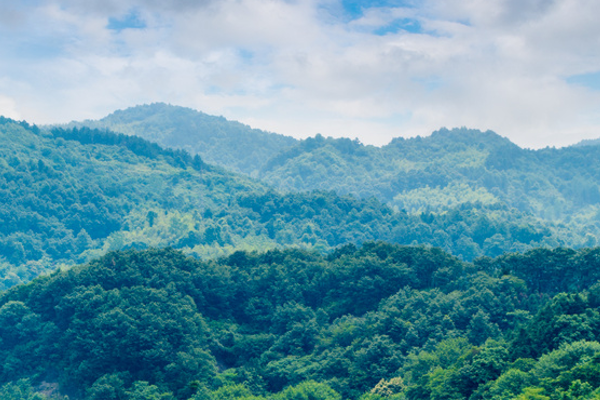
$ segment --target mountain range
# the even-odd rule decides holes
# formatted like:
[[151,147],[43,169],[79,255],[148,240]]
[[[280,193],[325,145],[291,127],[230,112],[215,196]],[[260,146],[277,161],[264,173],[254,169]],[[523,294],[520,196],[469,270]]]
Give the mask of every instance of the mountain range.
[[247,175],[256,176],[265,160],[298,143],[295,138],[254,129],[235,121],[229,121],[222,117],[212,116],[189,108],[167,105],[160,102],[116,111],[101,120],[95,121],[70,122],[66,127],[87,127],[138,136],[162,146],[185,150],[192,154],[198,154],[208,163],[222,166],[234,172],[241,172]]
[[412,213],[428,211],[440,212],[466,204],[490,205],[505,204],[510,207],[548,221],[567,223],[572,220],[594,220],[598,217],[600,165],[591,161],[599,159],[600,147],[590,140],[589,145],[535,150],[523,149],[494,132],[465,129],[442,129],[427,137],[397,138],[384,147],[362,145],[358,140],[326,138],[320,135],[300,141],[288,137],[261,131],[218,117],[211,117],[190,109],[162,104],[151,104],[116,112],[98,121],[85,121],[74,125],[105,129],[141,137],[166,147],[185,149],[225,168],[252,176],[281,191],[332,190],[339,194],[352,194],[362,198],[373,196],[397,209]]
[[[293,191],[274,188],[268,181],[226,171],[226,166],[210,165],[204,157],[227,159],[220,156],[192,155],[185,150],[164,148],[143,138],[90,127],[40,127],[4,118],[0,121],[3,201],[0,236],[2,282],[3,288],[27,281],[43,272],[93,259],[111,250],[171,246],[201,258],[226,255],[238,250],[265,250],[283,246],[293,246],[328,251],[343,244],[379,240],[403,244],[420,244],[438,246],[466,260],[485,255],[494,257],[508,251],[523,251],[539,246],[589,246],[596,243],[598,223],[593,189],[588,203],[577,204],[577,212],[569,222],[545,219],[501,199],[527,183],[511,181],[501,166],[494,163],[493,153],[512,151],[525,158],[529,154],[494,134],[471,131],[443,131],[426,138],[395,141],[388,146],[402,147],[404,178],[398,189],[386,183],[391,194],[386,198],[382,187],[387,175],[401,176],[398,168],[386,170],[391,161],[372,155],[381,150],[352,141],[317,137],[289,146],[294,140],[250,129],[234,122],[234,129],[247,129],[248,135],[258,135],[257,143],[271,138],[280,139],[279,150],[248,146],[241,148],[253,156],[263,150],[261,170],[282,171],[303,155],[318,159],[338,154],[341,160],[320,166],[325,172],[333,168],[341,168],[337,183],[353,190],[336,189],[334,182],[324,191]],[[476,181],[498,185],[498,189],[487,191],[463,180],[449,181],[449,176],[460,177],[486,173]],[[418,195],[429,202],[422,207],[399,206],[399,202]],[[594,169],[584,175],[578,163],[565,173],[592,181]],[[156,107],[164,112],[189,113],[187,109],[162,105],[140,107],[144,111]],[[493,154],[469,170],[466,153],[481,158],[487,152]],[[488,145],[477,152],[468,145],[480,136]],[[527,204],[538,204],[544,197],[534,197],[540,190],[530,190]],[[227,154],[227,144],[236,140],[224,139],[215,148]],[[221,118],[207,118],[218,123],[224,133],[229,123]],[[162,116],[162,120],[183,123],[188,119]],[[426,159],[444,160],[440,165],[426,166]],[[354,165],[366,174],[349,173]],[[130,109],[118,114],[124,122]],[[240,166],[250,161],[239,156]],[[509,150],[497,150],[493,142]],[[176,132],[175,126],[165,131]],[[584,190],[582,184],[573,189]],[[591,215],[583,219],[583,211]]]
[[0,397],[4,400],[492,400],[600,400],[600,259],[599,238],[598,147],[592,143],[560,149],[524,150],[496,133],[465,129],[442,129],[425,138],[395,139],[384,147],[366,146],[355,140],[317,137],[297,140],[179,107],[156,103],[116,112],[101,120],[42,127],[0,116]]
[[[575,246],[596,244],[600,233],[600,164],[592,161],[600,159],[600,148],[591,141],[585,146],[577,145],[563,148],[523,149],[492,131],[483,132],[466,128],[442,129],[427,137],[397,138],[382,147],[363,145],[357,140],[328,138],[318,135],[301,141],[257,130],[216,117],[210,117],[190,109],[162,104],[151,104],[116,112],[98,121],[88,121],[76,124],[136,135],[168,147],[189,150],[207,160],[221,160],[218,164],[226,169],[239,171],[283,192],[331,190],[340,195],[350,194],[365,199],[374,197],[396,210],[412,214],[427,213],[444,213],[456,209],[486,210],[504,208],[529,216],[542,222],[564,227],[586,239],[569,238],[568,242]],[[227,141],[224,137],[237,137],[242,126],[247,138],[242,147]],[[159,118],[162,136],[154,134],[156,128],[148,129]],[[217,147],[208,142],[207,137],[218,137],[222,146]],[[213,125],[205,124],[198,130],[198,120],[211,121]],[[235,155],[235,162],[224,161],[230,153]],[[265,147],[265,140],[273,144]],[[189,143],[197,143],[192,149]]]

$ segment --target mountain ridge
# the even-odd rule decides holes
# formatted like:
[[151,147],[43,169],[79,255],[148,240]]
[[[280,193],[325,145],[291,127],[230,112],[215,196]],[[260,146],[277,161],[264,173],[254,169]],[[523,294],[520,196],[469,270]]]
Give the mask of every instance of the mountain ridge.
[[263,159],[298,142],[293,138],[252,128],[236,121],[228,121],[223,117],[212,116],[186,107],[174,106],[163,103],[154,103],[147,105],[142,105],[116,111],[97,121],[71,122],[64,127],[79,127],[86,126],[97,129],[108,129],[112,131],[130,135],[136,135],[164,146],[185,150],[199,155],[208,162],[226,167],[235,172],[243,172],[250,176],[254,175],[254,165]]
[[[584,248],[596,245],[600,223],[600,167],[588,161],[600,158],[600,147],[524,150],[497,134],[462,128],[436,131],[431,137],[399,140],[386,149],[363,145],[355,140],[326,138],[320,135],[271,152],[270,164],[252,173],[291,189],[280,191],[264,182],[211,163],[185,150],[165,147],[139,137],[82,126],[46,129],[0,117],[0,398],[8,400],[290,400],[545,399],[600,399],[600,248]],[[226,150],[229,137],[218,144]]]
[[[265,155],[252,164],[252,171],[248,173],[278,190],[288,193],[299,191],[332,190],[341,195],[351,194],[366,199],[374,196],[397,211],[404,210],[411,214],[432,212],[440,214],[456,208],[479,207],[483,213],[487,208],[502,204],[521,213],[531,214],[541,221],[566,225],[571,229],[589,234],[589,243],[598,243],[600,238],[600,170],[596,164],[584,161],[600,157],[598,146],[547,148],[535,150],[522,148],[494,132],[463,128],[443,128],[426,137],[396,138],[387,145],[380,147],[364,145],[357,140],[339,139],[317,135]],[[231,168],[225,163],[223,168]]]
[[506,251],[521,251],[541,245],[554,246],[568,243],[574,246],[586,245],[589,241],[581,231],[570,232],[561,226],[537,220],[530,215],[512,210],[501,204],[449,208],[444,212],[409,213],[391,208],[375,198],[363,198],[326,191],[280,193],[255,179],[207,164],[200,158],[179,150],[163,149],[154,143],[139,138],[88,128],[41,130],[27,124],[5,119],[0,122],[0,184],[3,207],[0,213],[0,268],[3,278],[0,287],[8,287],[63,265],[70,265],[97,257],[111,250],[171,246],[201,258],[219,257],[241,249],[266,250],[283,246],[294,246],[327,252],[343,244],[379,240],[405,244],[424,244],[441,247],[468,260],[484,255],[494,256]]

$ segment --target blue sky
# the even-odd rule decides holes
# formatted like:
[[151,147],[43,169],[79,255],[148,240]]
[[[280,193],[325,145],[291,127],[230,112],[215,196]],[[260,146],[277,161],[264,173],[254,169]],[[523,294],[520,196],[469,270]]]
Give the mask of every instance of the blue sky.
[[596,91],[600,91],[600,70],[591,73],[587,73],[574,75],[567,77],[566,81],[572,85],[578,85],[586,89],[591,89]]
[[461,126],[496,131],[524,147],[564,146],[587,138],[600,138],[600,27],[595,18],[600,14],[600,2],[581,0],[389,0],[367,1],[345,0],[174,0],[167,2],[140,0],[31,0],[18,2],[0,0],[0,115],[42,124],[102,117],[119,108],[159,101],[190,107],[267,130],[302,138],[320,133],[328,136],[358,138],[364,143],[383,145],[398,136],[427,135],[438,128]]
[[107,28],[115,31],[120,32],[126,29],[144,29],[148,27],[137,9],[133,9],[129,10],[127,14],[119,16],[113,17],[109,17],[108,20]]

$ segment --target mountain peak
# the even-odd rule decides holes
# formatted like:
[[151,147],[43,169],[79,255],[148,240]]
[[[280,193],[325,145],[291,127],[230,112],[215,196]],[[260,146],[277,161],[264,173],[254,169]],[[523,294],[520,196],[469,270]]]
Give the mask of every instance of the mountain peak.
[[212,116],[190,108],[163,103],[151,103],[116,111],[98,121],[87,121],[77,124],[102,129],[109,129],[116,132],[138,136],[166,147],[181,149],[200,156],[209,163],[217,165],[250,175],[256,174],[262,161],[296,144],[297,140],[293,138],[252,128],[240,122],[228,120],[222,116]]
[[490,130],[484,131],[462,127],[452,129],[442,128],[425,137],[420,136],[409,138],[394,138],[388,146],[405,148],[406,147],[412,148],[417,146],[423,148],[428,148],[433,149],[438,148],[442,148],[449,151],[458,151],[467,148],[475,148],[481,150],[492,150],[501,147],[508,147],[516,149],[521,148],[508,139]]
[[459,141],[463,141],[471,143],[500,144],[506,144],[510,143],[514,145],[510,140],[490,130],[483,131],[476,129],[469,129],[465,127],[451,129],[443,128],[435,131],[430,135],[431,139],[449,139]]
[[[172,114],[189,117],[194,116],[208,116],[208,115],[191,108],[173,105],[161,102],[138,105],[121,110],[117,110],[100,120],[101,121],[107,121],[125,123],[144,120],[150,117],[162,116],[165,114]],[[225,119],[222,117],[211,117],[217,119]]]

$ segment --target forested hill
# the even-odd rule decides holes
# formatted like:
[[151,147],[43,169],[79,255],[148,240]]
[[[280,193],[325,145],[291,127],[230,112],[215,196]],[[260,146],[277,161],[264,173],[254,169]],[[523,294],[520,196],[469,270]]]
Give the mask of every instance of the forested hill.
[[[85,121],[85,125],[108,128],[125,133],[137,135],[174,148],[185,148],[226,168],[252,175],[280,190],[289,191],[332,190],[339,194],[352,194],[365,199],[373,196],[397,209],[409,212],[441,212],[458,207],[476,207],[505,206],[518,212],[529,213],[542,220],[565,224],[580,234],[589,233],[591,241],[600,239],[600,164],[591,161],[600,159],[600,146],[575,146],[558,149],[527,150],[521,148],[493,132],[464,129],[442,129],[427,137],[397,138],[384,147],[366,146],[357,141],[316,136],[299,142],[283,136],[245,129],[239,125],[187,109],[158,104],[119,111],[99,121]],[[219,128],[199,121],[219,121]],[[240,128],[230,129],[226,125]]]
[[254,129],[235,121],[229,121],[222,117],[211,116],[188,108],[173,106],[162,103],[155,103],[117,111],[98,121],[73,122],[66,127],[80,127],[84,126],[138,136],[166,147],[186,150],[192,154],[199,154],[206,162],[219,165],[235,172],[241,172],[251,176],[256,175],[264,161],[297,143],[295,138]]
[[348,245],[329,255],[294,249],[262,253],[237,252],[221,260],[201,262],[172,249],[112,252],[88,265],[74,267],[0,293],[0,397],[4,400],[57,400],[67,393],[71,400],[509,400],[597,400],[600,396],[600,253],[600,249],[537,249],[522,255],[509,255],[468,264],[439,250],[368,242],[360,247]]
[[588,140],[583,140],[580,142],[574,145],[575,146],[577,147],[582,146],[596,146],[600,145],[600,139],[586,139]]
[[539,222],[531,216],[498,205],[482,210],[471,207],[457,208],[441,214],[397,212],[374,198],[364,199],[321,192],[281,194],[249,178],[227,172],[185,152],[165,149],[139,138],[86,128],[43,131],[26,123],[2,118],[0,122],[0,194],[2,201],[0,212],[0,288],[5,288],[57,267],[93,259],[111,250],[170,246],[203,258],[229,254],[238,249],[266,250],[280,246],[293,246],[327,251],[347,243],[359,244],[369,240],[384,240],[394,243],[438,246],[468,261],[482,255],[495,256],[508,251],[522,251],[539,246],[579,246],[591,244],[585,234],[570,231],[563,226]]
[[262,180],[284,190],[309,190],[327,187],[341,194],[352,193],[363,197],[374,196],[398,208],[413,212],[426,210],[441,211],[467,203],[478,203],[483,206],[502,203],[523,212],[529,212],[541,219],[566,222],[575,219],[580,221],[593,220],[597,223],[600,209],[600,164],[592,161],[600,159],[600,146],[570,147],[558,149],[549,148],[538,150],[523,149],[494,133],[463,129],[435,131],[430,137],[393,140],[389,145],[379,148],[344,139],[318,137],[306,140],[267,163],[259,174]]
[[522,149],[496,133],[462,129],[436,131],[430,137],[393,140],[389,145],[379,148],[344,139],[335,139],[318,136],[304,141],[268,162],[258,177],[281,190],[308,190],[327,188],[341,194],[351,193],[360,197],[374,196],[398,210],[405,210],[409,213],[430,212],[439,214],[456,208],[485,210],[500,207],[531,215],[538,220],[562,225],[579,236],[587,236],[587,245],[600,243],[600,164],[594,161],[600,159],[600,146],[569,147],[560,149],[548,148],[537,150]]

